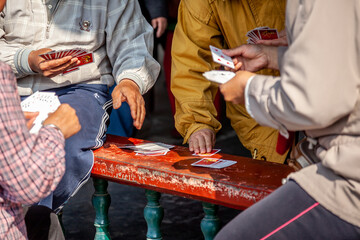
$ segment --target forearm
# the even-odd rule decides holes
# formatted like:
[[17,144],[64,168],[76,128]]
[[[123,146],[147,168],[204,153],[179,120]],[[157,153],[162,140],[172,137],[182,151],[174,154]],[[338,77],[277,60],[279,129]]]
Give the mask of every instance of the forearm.
[[[137,1],[123,1],[124,6],[110,5],[109,8],[110,11],[106,31],[107,36],[106,43],[107,54],[112,64],[113,70],[113,75],[117,83],[123,79],[131,79],[138,85],[142,94],[146,93],[154,84],[160,71],[160,66],[152,56],[153,46],[153,30],[142,15]],[[124,9],[120,19],[116,13],[120,7],[124,8]]]

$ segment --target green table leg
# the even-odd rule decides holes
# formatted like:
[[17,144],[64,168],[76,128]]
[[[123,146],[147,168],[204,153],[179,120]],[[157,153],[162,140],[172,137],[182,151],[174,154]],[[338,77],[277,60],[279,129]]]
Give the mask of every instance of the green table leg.
[[95,190],[95,191],[92,198],[92,203],[95,210],[95,220],[94,225],[96,229],[96,234],[94,239],[97,240],[110,240],[111,238],[110,236],[108,226],[109,228],[108,211],[111,202],[111,198],[107,191],[108,183],[106,180],[101,179],[93,178],[93,182]]
[[160,225],[162,221],[164,215],[164,211],[162,207],[160,206],[159,201],[161,194],[158,192],[153,191],[149,190],[146,190],[145,192],[147,200],[147,204],[144,210],[144,217],[147,223],[148,230],[147,231],[147,240],[161,240],[162,238],[160,229]]
[[209,203],[203,202],[203,208],[205,215],[201,222],[201,229],[203,233],[205,240],[213,240],[215,236],[220,229],[220,221],[217,215],[218,207],[219,206]]

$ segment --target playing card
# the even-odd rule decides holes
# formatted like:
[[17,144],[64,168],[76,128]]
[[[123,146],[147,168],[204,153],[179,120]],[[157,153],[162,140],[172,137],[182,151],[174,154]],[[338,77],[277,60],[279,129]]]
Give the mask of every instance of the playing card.
[[58,98],[55,94],[54,92],[36,92],[21,102],[21,106],[23,111],[34,112],[39,112],[39,114],[35,120],[34,123],[33,127],[30,129],[30,133],[38,133],[38,132],[42,126],[42,122],[47,118],[49,113],[53,112],[60,106],[60,102]]
[[276,29],[259,29],[261,30],[257,30],[259,34],[261,39],[263,40],[267,40],[276,39],[278,38],[278,33]]
[[198,161],[191,164],[192,166],[205,167],[210,168],[214,168],[218,169],[227,167],[237,163],[236,161],[226,160],[214,158],[203,158]]
[[205,157],[209,157],[214,155],[220,151],[220,149],[212,149],[212,151],[208,153],[200,153],[197,154],[195,153],[191,155]]
[[220,84],[221,84],[225,83],[231,79],[235,76],[235,73],[233,72],[222,70],[213,70],[211,71],[210,71],[203,73],[203,76],[210,81]]
[[255,43],[259,40],[266,40],[277,39],[278,37],[278,33],[277,29],[270,28],[265,26],[266,27],[258,27],[247,32],[246,36],[248,37],[247,42],[249,44],[257,44]]
[[210,44],[210,49],[212,54],[213,60],[213,61],[222,65],[225,66],[229,67],[233,69],[235,68],[234,64],[231,57],[226,55],[222,53],[221,49],[215,47],[211,45]]

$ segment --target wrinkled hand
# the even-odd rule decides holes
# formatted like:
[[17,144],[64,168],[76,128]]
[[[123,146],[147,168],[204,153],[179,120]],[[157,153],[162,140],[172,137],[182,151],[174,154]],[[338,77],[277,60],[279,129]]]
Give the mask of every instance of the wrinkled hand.
[[167,27],[167,18],[163,17],[159,17],[151,20],[151,24],[154,29],[158,29],[156,31],[156,37],[159,38],[162,36],[165,31]]
[[36,118],[39,114],[39,112],[23,112],[24,114],[25,120],[26,118],[26,124],[29,131],[31,129]]
[[206,153],[211,152],[215,144],[215,132],[212,130],[205,128],[206,129],[201,129],[193,133],[190,137],[188,143],[189,141],[189,150],[195,152],[196,154],[201,153]]
[[140,130],[144,121],[146,112],[145,109],[145,102],[140,92],[137,84],[133,81],[129,79],[122,79],[119,83],[114,89],[112,93],[113,104],[113,108],[116,109],[120,108],[122,102],[126,101],[129,105],[131,113],[133,120],[133,126]]
[[81,62],[76,58],[71,57],[73,56],[67,56],[59,59],[47,60],[43,59],[38,55],[51,51],[51,49],[45,48],[41,49],[30,52],[28,59],[29,65],[31,69],[35,72],[42,74],[43,76],[51,78],[56,76],[69,69],[74,67]]
[[[224,54],[225,54],[233,58],[233,60],[235,67],[235,71],[242,70],[253,72],[255,72],[262,69],[267,67],[269,64],[269,60],[264,50],[264,46],[262,45],[254,45],[246,44],[233,49],[222,50]],[[226,70],[231,70],[228,68],[226,68]]]
[[225,101],[227,101],[231,102],[235,104],[244,104],[245,102],[244,94],[246,85],[248,80],[251,76],[255,75],[254,73],[243,71],[238,71],[235,76],[235,77],[225,83],[220,85],[219,88],[224,97]]
[[286,31],[285,29],[279,32],[279,37],[278,39],[266,40],[258,40],[257,39],[256,44],[261,44],[269,46],[288,46],[288,44]]
[[[245,44],[233,49],[222,50],[224,54],[225,54],[233,58],[233,60],[235,67],[235,71],[241,70],[246,71],[255,72],[265,68],[268,68],[277,70],[279,69],[278,62],[278,53],[277,51],[278,47],[261,45]],[[232,70],[229,68],[224,68],[227,70]]]
[[43,125],[52,124],[53,124],[59,128],[64,136],[65,140],[80,131],[81,127],[75,110],[68,104],[61,104],[55,112],[49,114],[48,118],[43,122]]

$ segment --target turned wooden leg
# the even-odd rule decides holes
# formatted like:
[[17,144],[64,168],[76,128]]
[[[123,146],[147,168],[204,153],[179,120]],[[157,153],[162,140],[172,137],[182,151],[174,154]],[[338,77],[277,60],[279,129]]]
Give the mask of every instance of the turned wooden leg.
[[161,240],[162,238],[160,229],[160,225],[162,221],[164,215],[164,211],[162,207],[160,206],[159,201],[161,194],[158,192],[153,191],[149,190],[146,190],[145,192],[147,200],[147,204],[144,210],[144,217],[147,223],[147,235],[146,235],[148,240]]
[[93,182],[95,190],[95,191],[92,198],[92,204],[95,210],[95,218],[94,225],[96,229],[95,240],[110,240],[111,238],[110,236],[108,226],[109,228],[108,211],[111,202],[111,198],[107,191],[108,184],[107,180],[93,178]]
[[209,203],[203,202],[203,208],[205,215],[201,222],[201,229],[203,233],[205,240],[213,240],[215,236],[220,229],[220,221],[217,215],[218,207],[219,206]]

